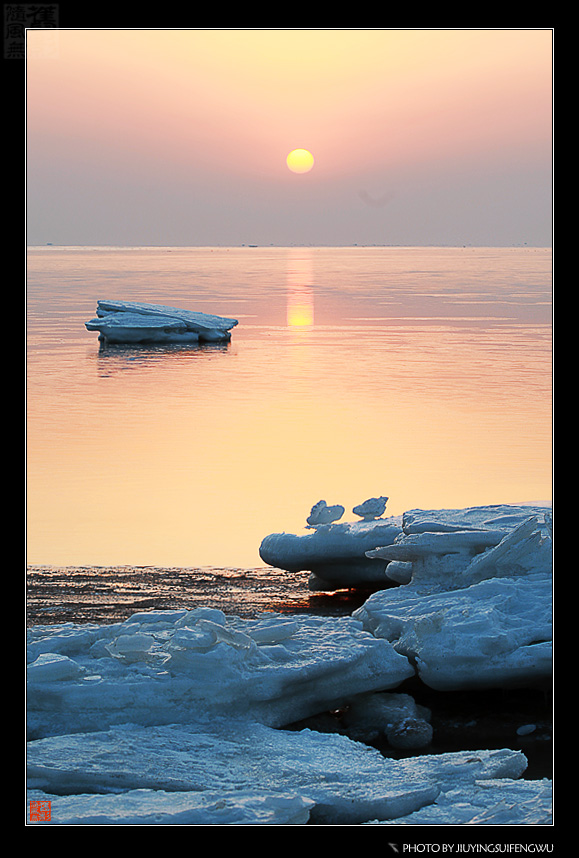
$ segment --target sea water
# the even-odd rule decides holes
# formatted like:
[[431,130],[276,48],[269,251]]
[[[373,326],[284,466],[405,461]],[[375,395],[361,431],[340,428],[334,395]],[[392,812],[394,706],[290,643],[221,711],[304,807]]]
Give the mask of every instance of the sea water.
[[[387,516],[415,508],[435,509],[548,500],[551,495],[551,249],[542,248],[264,247],[46,247],[29,248],[27,299],[27,559],[29,564],[251,567],[262,564],[257,549],[268,532],[301,532],[312,505],[321,499],[346,507],[345,520],[353,520],[352,507],[372,496],[388,495]],[[230,343],[217,346],[103,347],[83,323],[94,317],[98,299],[147,301],[238,318]]]

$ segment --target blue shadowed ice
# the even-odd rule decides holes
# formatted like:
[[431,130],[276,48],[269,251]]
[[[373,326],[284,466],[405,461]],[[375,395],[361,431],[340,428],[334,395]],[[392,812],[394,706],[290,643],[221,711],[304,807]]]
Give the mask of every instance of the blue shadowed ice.
[[230,340],[230,330],[238,324],[237,320],[220,316],[155,304],[125,301],[112,301],[98,300],[97,317],[84,324],[88,331],[99,331],[99,339],[105,343],[122,344],[177,343],[218,342]]
[[[452,510],[413,510],[405,514],[385,544],[366,551],[366,560],[388,570],[393,586],[372,595],[352,616],[330,617],[265,613],[247,620],[209,608],[141,612],[117,624],[36,626],[28,630],[28,799],[51,802],[51,820],[39,824],[136,825],[302,825],[307,824],[526,825],[549,824],[551,817],[551,780],[521,779],[529,762],[519,747],[429,754],[431,713],[404,690],[408,679],[437,691],[471,689],[548,688],[551,680],[551,511],[547,507],[499,506]],[[318,730],[318,718],[342,711],[341,729]],[[392,758],[371,745],[380,736],[398,751]],[[349,525],[360,530],[393,526],[386,519]],[[314,532],[332,543],[337,525],[329,522]],[[401,748],[414,752],[400,759]]]

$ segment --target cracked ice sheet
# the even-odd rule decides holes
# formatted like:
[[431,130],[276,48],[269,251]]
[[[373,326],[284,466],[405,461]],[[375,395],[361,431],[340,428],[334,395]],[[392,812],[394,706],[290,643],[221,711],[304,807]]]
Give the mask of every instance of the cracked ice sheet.
[[60,796],[34,791],[29,791],[29,800],[51,801],[51,819],[40,824],[67,825],[303,825],[307,823],[313,802],[302,797],[289,794],[264,794],[250,790],[238,791],[225,794],[208,791],[173,792],[139,789],[120,794],[91,794]]
[[115,626],[36,628],[29,631],[28,704],[29,738],[102,729],[129,721],[143,725],[190,723],[193,711],[252,718],[276,728],[320,712],[339,707],[357,694],[395,687],[415,672],[411,664],[386,641],[376,638],[350,617],[338,618],[311,617],[290,619],[271,614],[261,616],[258,620],[240,620],[209,609],[140,613]]
[[314,803],[310,811],[311,820],[319,824],[358,824],[375,819],[397,819],[433,803],[441,791],[487,778],[519,778],[528,763],[522,753],[510,750],[465,752],[421,757],[397,761],[383,758],[378,751],[335,734],[277,730],[247,721],[214,721],[189,726],[175,725],[144,728],[131,725],[120,726],[104,732],[53,737],[30,742],[28,758],[29,788],[49,794],[118,793],[120,815],[123,807],[123,793],[136,790],[171,792],[207,791],[228,798],[233,792],[248,791],[266,796],[293,795]]
[[469,529],[486,529],[501,528],[507,532],[523,522],[530,516],[537,516],[542,519],[546,513],[550,514],[552,510],[552,504],[525,504],[521,505],[507,504],[501,504],[455,509],[436,509],[432,510],[414,509],[406,511],[403,515],[403,528],[405,533],[440,532]]
[[552,782],[547,779],[532,781],[528,780],[490,779],[441,793],[435,802],[421,809],[393,822],[374,820],[366,824],[435,825],[552,825]]

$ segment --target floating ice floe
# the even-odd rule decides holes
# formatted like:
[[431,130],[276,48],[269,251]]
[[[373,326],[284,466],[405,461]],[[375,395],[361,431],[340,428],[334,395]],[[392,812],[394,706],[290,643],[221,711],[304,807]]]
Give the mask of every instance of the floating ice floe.
[[97,304],[97,317],[85,323],[87,331],[99,331],[99,340],[105,343],[117,344],[192,343],[210,343],[227,341],[231,338],[230,330],[239,323],[234,319],[161,305],[136,302],[99,300]]
[[363,521],[336,523],[345,511],[342,505],[328,506],[323,499],[313,506],[307,521],[308,529],[314,531],[302,535],[285,533],[271,533],[262,540],[259,551],[262,560],[269,565],[292,572],[310,571],[309,589],[318,591],[343,588],[362,588],[375,585],[390,586],[393,581],[385,575],[386,562],[371,562],[366,553],[374,548],[391,544],[402,531],[399,517],[384,519],[379,518],[385,510],[387,497],[369,499],[352,510],[358,515],[363,516]]

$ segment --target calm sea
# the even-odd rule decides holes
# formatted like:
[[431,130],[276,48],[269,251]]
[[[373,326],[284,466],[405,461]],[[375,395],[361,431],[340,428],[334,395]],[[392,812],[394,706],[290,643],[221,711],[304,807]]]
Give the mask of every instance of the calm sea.
[[[64,565],[257,566],[260,540],[271,531],[300,532],[312,505],[320,499],[344,505],[350,521],[352,507],[371,496],[388,495],[387,515],[413,508],[442,508],[551,499],[551,250],[539,248],[240,247],[190,248],[39,247],[29,249],[27,300],[27,499],[28,563]],[[94,316],[98,299],[124,299],[166,304],[238,318],[230,344],[217,347],[103,348],[83,324]]]

